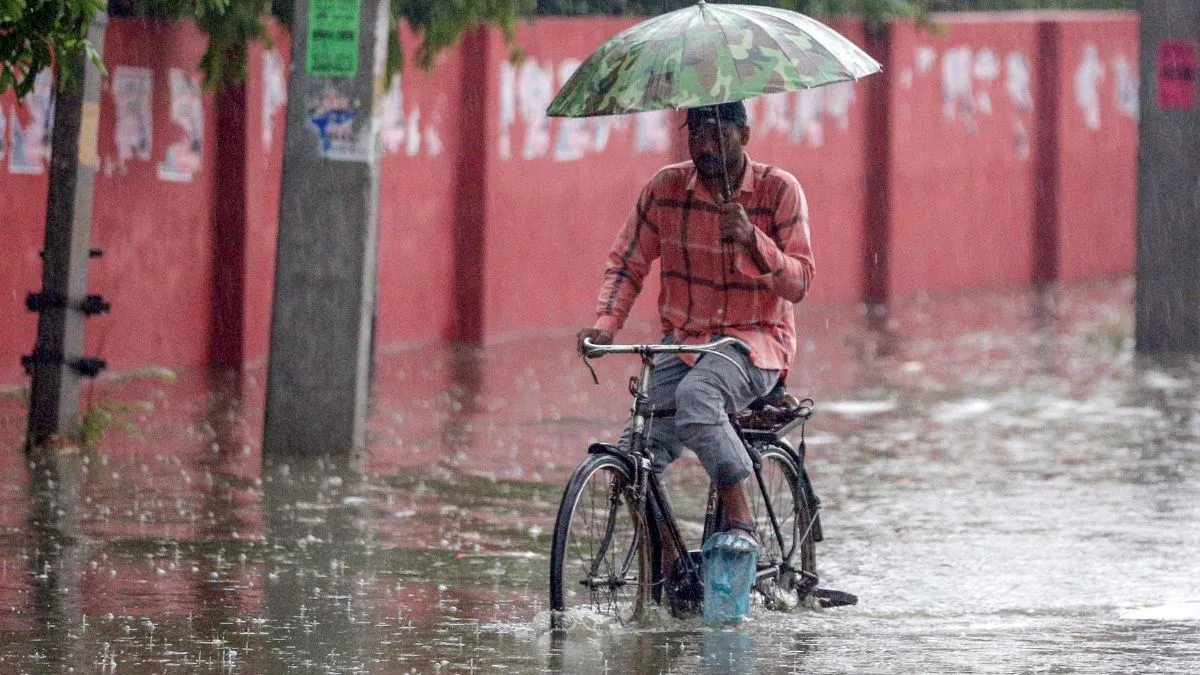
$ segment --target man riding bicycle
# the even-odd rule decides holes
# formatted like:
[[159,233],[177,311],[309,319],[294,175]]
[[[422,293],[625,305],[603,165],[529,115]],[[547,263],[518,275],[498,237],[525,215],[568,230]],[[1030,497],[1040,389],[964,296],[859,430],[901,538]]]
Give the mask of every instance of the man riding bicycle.
[[[752,161],[743,150],[751,137],[744,105],[740,102],[688,109],[687,121],[690,161],[663,167],[647,182],[608,256],[594,325],[578,332],[580,351],[586,338],[597,344],[611,344],[614,333],[622,327],[654,259],[660,260],[661,289],[658,304],[665,342],[696,345],[725,335],[738,339],[746,349],[722,348],[743,370],[725,359],[666,354],[656,356],[650,399],[656,411],[674,410],[674,416],[655,417],[649,442],[659,473],[687,447],[697,455],[724,504],[722,530],[742,530],[754,539],[755,528],[744,488],[753,465],[728,417],[770,392],[790,366],[797,344],[793,305],[806,297],[814,272],[805,196],[796,178],[786,171]],[[676,561],[662,560],[666,577]],[[621,442],[627,445],[630,433],[627,428]]]

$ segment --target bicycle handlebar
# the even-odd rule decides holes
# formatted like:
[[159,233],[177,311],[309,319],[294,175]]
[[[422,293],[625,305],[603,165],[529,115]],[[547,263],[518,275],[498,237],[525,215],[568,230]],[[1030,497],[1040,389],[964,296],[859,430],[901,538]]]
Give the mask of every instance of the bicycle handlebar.
[[[638,354],[644,357],[649,355],[667,353],[671,354],[690,353],[711,354],[724,359],[734,365],[743,376],[750,379],[742,365],[726,354],[716,351],[723,346],[731,345],[748,356],[749,348],[742,342],[735,338],[726,336],[710,342],[694,345],[652,344],[599,345],[588,339],[583,340],[583,354],[587,366],[591,370],[591,365],[586,362],[587,358],[597,358],[606,354]],[[596,374],[592,371],[594,380]]]
[[717,349],[732,344],[741,351],[748,353],[745,344],[735,338],[726,336],[707,343],[690,345],[686,344],[679,345],[671,344],[638,344],[604,345],[597,344],[588,339],[583,340],[583,355],[588,358],[597,358],[606,354],[632,354],[647,355],[665,353],[715,353]]

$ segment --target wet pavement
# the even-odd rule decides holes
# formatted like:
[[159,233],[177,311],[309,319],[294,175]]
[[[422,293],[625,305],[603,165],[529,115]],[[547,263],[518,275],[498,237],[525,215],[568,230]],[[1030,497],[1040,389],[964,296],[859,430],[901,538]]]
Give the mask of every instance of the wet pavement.
[[[612,356],[596,362],[602,385],[593,385],[566,333],[493,345],[482,351],[427,348],[380,353],[368,450],[344,462],[262,462],[259,451],[262,376],[249,376],[232,395],[220,377],[150,371],[94,384],[87,403],[116,419],[91,449],[27,458],[19,449],[25,413],[19,392],[0,392],[0,672],[469,673],[523,672],[1114,673],[1195,673],[1200,665],[1200,358],[1146,360],[1132,354],[1132,283],[1125,281],[1066,287],[1053,294],[1014,291],[898,302],[885,325],[872,328],[860,307],[803,309],[801,358],[790,378],[791,388],[818,401],[808,434],[810,474],[823,501],[826,540],[817,547],[822,584],[860,595],[857,607],[775,613],[758,608],[740,628],[720,630],[660,616],[637,628],[586,621],[562,637],[545,631],[549,536],[561,487],[590,440],[610,437],[629,407],[624,387],[636,364]],[[704,476],[693,458],[671,468],[669,483],[690,528],[698,530]],[[648,339],[645,327],[622,337]]]

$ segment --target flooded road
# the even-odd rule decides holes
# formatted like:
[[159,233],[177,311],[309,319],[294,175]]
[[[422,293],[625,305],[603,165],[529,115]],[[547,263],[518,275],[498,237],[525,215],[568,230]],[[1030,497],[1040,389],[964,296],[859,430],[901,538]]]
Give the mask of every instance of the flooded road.
[[[801,358],[789,380],[793,391],[815,397],[818,410],[808,429],[809,471],[823,501],[825,540],[816,550],[822,585],[858,594],[857,607],[773,613],[758,607],[738,629],[717,630],[663,616],[637,628],[592,622],[559,637],[546,632],[548,541],[561,488],[590,440],[611,437],[629,406],[624,386],[636,363],[611,357],[595,362],[602,385],[594,386],[566,334],[493,345],[483,352],[431,348],[379,354],[369,449],[345,462],[263,462],[259,456],[262,378],[249,377],[233,397],[216,377],[149,372],[96,383],[87,403],[112,415],[105,435],[89,450],[28,458],[19,449],[25,414],[19,391],[0,395],[0,672],[639,673],[1195,673],[1200,664],[1200,358],[1151,361],[1132,354],[1132,284],[1123,282],[1064,288],[1051,297],[1019,292],[914,300],[893,307],[887,326],[872,328],[857,308],[803,310]],[[671,468],[669,484],[689,530],[699,530],[703,473],[693,458]]]

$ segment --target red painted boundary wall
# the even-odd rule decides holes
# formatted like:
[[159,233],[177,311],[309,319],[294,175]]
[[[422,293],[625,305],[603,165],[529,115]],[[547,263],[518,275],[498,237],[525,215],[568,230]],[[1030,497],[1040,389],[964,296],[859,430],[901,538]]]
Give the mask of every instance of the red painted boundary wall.
[[1137,115],[1137,20],[1127,13],[1030,13],[940,15],[934,18],[946,28],[940,35],[918,30],[908,23],[894,26],[888,63],[890,183],[888,217],[890,295],[943,291],[962,287],[1025,283],[1033,279],[1076,278],[1130,274],[1134,264],[1134,215]]
[[[752,100],[751,157],[793,171],[808,192],[818,272],[810,303],[838,303],[960,288],[1130,274],[1133,269],[1134,177],[1136,157],[1137,17],[1130,13],[1004,13],[937,16],[946,30],[935,34],[898,22],[885,38],[868,38],[857,21],[832,24],[885,62],[885,74],[860,82]],[[494,340],[522,332],[572,327],[589,321],[603,258],[643,182],[661,165],[685,157],[676,111],[588,121],[548,119],[541,113],[557,88],[593,48],[631,19],[541,19],[521,27],[516,40],[525,58],[514,64],[496,31],[473,32],[426,72],[413,68],[391,84],[381,120],[380,292],[376,338],[382,347],[453,339]],[[195,92],[203,37],[191,25],[116,19],[109,24],[104,57],[110,71],[103,88],[93,241],[106,255],[91,263],[89,289],[112,301],[113,312],[88,321],[88,351],[106,358],[115,372],[152,364],[179,366],[256,363],[266,358],[290,43],[285,32],[275,29],[273,45],[252,48],[247,86],[234,97],[216,97]],[[47,167],[39,145],[43,113],[34,99],[19,104],[0,96],[0,230],[8,251],[0,275],[0,384],[22,383],[18,357],[32,348],[36,319],[23,307],[24,295],[40,286]],[[656,287],[647,286],[634,312],[637,322],[652,322]],[[402,43],[412,56],[416,40],[402,27]]]

